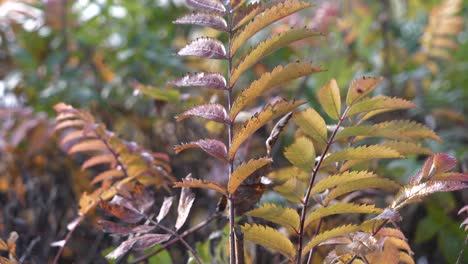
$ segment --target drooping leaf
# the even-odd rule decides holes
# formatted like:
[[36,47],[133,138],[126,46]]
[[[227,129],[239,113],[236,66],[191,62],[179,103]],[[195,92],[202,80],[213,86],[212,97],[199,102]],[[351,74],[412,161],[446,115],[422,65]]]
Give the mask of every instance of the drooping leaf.
[[348,90],[346,101],[347,106],[351,106],[373,90],[383,79],[382,77],[362,77],[352,81]]
[[248,240],[267,248],[278,252],[292,260],[295,257],[296,253],[295,249],[291,241],[285,236],[277,230],[267,226],[246,224],[240,227],[244,235],[244,239]]
[[314,146],[311,140],[306,137],[298,137],[294,143],[286,148],[284,152],[285,157],[295,166],[304,169],[302,170],[310,171],[314,169],[315,161],[315,151]]
[[292,228],[293,230],[297,232],[299,225],[299,215],[295,209],[278,206],[274,204],[269,203],[265,203],[259,207],[252,210],[247,213],[248,216],[256,217],[264,219],[269,221],[283,226]]
[[242,182],[246,179],[253,173],[259,169],[272,162],[272,160],[268,158],[264,157],[265,158],[256,159],[252,159],[246,163],[244,163],[237,167],[230,177],[229,180],[227,189],[229,193],[234,193]]
[[162,221],[167,215],[173,202],[174,198],[175,197],[171,196],[169,197],[164,197],[163,203],[162,204],[158,215],[156,218],[156,219],[158,223]]
[[125,222],[130,223],[136,223],[143,219],[143,215],[142,215],[127,208],[123,206],[107,202],[101,201],[99,203],[100,208],[104,210],[107,214],[114,216]]
[[143,251],[156,245],[165,242],[172,236],[168,234],[146,234],[144,235],[129,239],[120,244],[120,245],[106,256],[106,258],[111,259],[116,259],[123,255],[131,249],[139,251]]
[[402,158],[403,156],[395,150],[390,148],[379,145],[371,145],[369,146],[362,146],[354,148],[348,148],[332,153],[328,156],[327,156],[323,162],[323,165],[327,165],[335,162],[349,160],[356,160],[360,161],[373,159],[394,158]]
[[337,83],[335,79],[333,79],[327,83],[319,89],[317,93],[317,97],[321,105],[327,114],[332,118],[336,120],[340,119],[341,111],[341,102],[340,91]]
[[204,104],[192,108],[184,112],[176,117],[176,120],[180,122],[181,121],[191,116],[195,116],[200,117],[217,122],[222,123],[229,124],[230,120],[227,113],[225,108],[222,105],[218,104]]
[[302,256],[304,256],[313,248],[323,242],[329,239],[353,232],[359,231],[360,227],[357,225],[343,225],[330,230],[325,231],[319,234],[310,240],[304,247],[302,252]]
[[303,133],[312,138],[320,150],[323,149],[326,144],[327,140],[327,129],[326,124],[323,118],[312,108],[309,108],[304,111],[294,114],[294,120],[297,125]]
[[109,164],[111,166],[109,167],[114,167],[116,163],[116,159],[114,155],[110,154],[103,154],[101,155],[93,156],[88,159],[82,164],[81,169],[84,170],[93,166],[105,164]]
[[217,0],[186,0],[186,4],[191,7],[197,10],[208,12],[214,12],[219,14],[223,14],[227,11],[226,10],[223,4]]
[[401,154],[403,155],[414,154],[422,154],[429,155],[433,153],[430,149],[423,147],[419,144],[411,142],[399,141],[388,141],[381,144],[381,145],[385,147],[388,147],[397,151]]
[[232,105],[230,116],[231,120],[234,120],[238,113],[252,102],[254,102],[256,98],[265,94],[265,92],[297,78],[309,75],[313,73],[322,71],[323,70],[309,63],[294,62],[286,65],[287,66],[278,66],[270,72],[262,74],[260,78],[255,81],[246,89],[239,94]]
[[[378,113],[403,109],[407,109],[416,107],[416,105],[412,102],[401,98],[381,96],[364,99],[352,105],[347,113],[348,118],[349,117],[362,113],[366,113],[374,111],[378,111]],[[370,117],[368,116],[365,118],[367,119]]]
[[217,59],[226,59],[226,51],[224,47],[223,43],[215,39],[206,37],[201,37],[191,42],[186,46],[180,50],[177,54],[181,56],[195,56],[204,58]]
[[266,10],[261,14],[256,14],[254,20],[248,24],[241,30],[234,37],[232,41],[231,51],[232,57],[242,45],[246,43],[248,39],[254,35],[259,31],[265,27],[278,20],[284,17],[294,13],[300,10],[311,6],[311,4],[306,2],[302,2],[297,0],[287,1],[281,2]]
[[399,191],[395,196],[394,200],[391,205],[391,208],[398,210],[407,204],[411,203],[420,199],[428,195],[438,192],[445,192],[459,190],[468,188],[468,183],[459,182],[453,181],[447,181],[449,182],[432,180],[426,182],[413,185],[406,186]]
[[361,214],[377,214],[382,212],[384,210],[377,208],[373,205],[363,205],[351,203],[337,202],[339,203],[332,204],[325,207],[321,207],[315,210],[307,216],[305,223],[305,228],[313,222],[327,216],[339,214],[350,214],[354,213]]
[[204,26],[212,28],[223,31],[227,31],[227,24],[226,22],[221,16],[212,14],[204,13],[195,13],[187,15],[186,15],[180,18],[179,18],[172,23],[177,24],[190,24]]
[[241,59],[234,69],[231,76],[230,85],[233,86],[242,73],[248,69],[261,59],[271,53],[278,49],[286,46],[296,41],[306,38],[321,35],[314,31],[304,28],[300,29],[293,29],[277,34],[262,42],[250,51]]
[[73,154],[83,152],[101,151],[105,151],[107,150],[107,146],[106,145],[102,140],[98,139],[91,139],[89,140],[85,140],[77,143],[72,146],[68,151],[69,154]]
[[320,193],[328,189],[332,188],[336,186],[345,185],[350,182],[362,179],[374,178],[378,176],[372,172],[364,171],[347,171],[342,173],[330,176],[317,182],[313,187],[311,191],[312,196],[314,194]]
[[[180,195],[178,207],[178,216],[175,225],[175,229],[178,230],[183,226],[186,221],[187,218],[195,199],[195,194],[187,187],[183,187]],[[190,180],[191,178],[190,174],[184,179],[186,180]]]
[[190,148],[199,148],[201,149],[212,156],[224,162],[227,162],[227,149],[225,145],[220,141],[212,139],[203,139],[201,140],[195,141],[176,146],[175,149],[176,154],[180,153],[180,152]]
[[256,131],[263,126],[268,122],[277,117],[284,115],[289,112],[293,110],[304,102],[291,102],[280,100],[273,104],[269,104],[263,109],[246,122],[244,124],[239,130],[235,132],[234,136],[229,153],[229,158],[233,158],[241,144],[248,138]]
[[189,179],[185,179],[181,182],[176,182],[173,187],[176,188],[184,187],[193,188],[198,188],[209,189],[214,190],[224,195],[228,194],[227,193],[226,189],[218,184],[213,182],[199,179],[195,179],[191,178]]
[[271,158],[272,153],[272,149],[274,146],[280,134],[287,125],[289,121],[292,116],[292,112],[290,112],[283,117],[276,123],[271,132],[270,135],[265,142],[266,147],[267,151],[267,156]]
[[197,73],[190,73],[178,79],[170,81],[169,84],[174,85],[178,87],[192,87],[190,86],[199,87],[204,87],[216,89],[225,90],[226,88],[226,81],[224,77],[218,73],[210,73],[201,72]]
[[361,179],[349,182],[345,185],[340,185],[331,191],[327,196],[326,203],[344,194],[355,191],[365,189],[379,189],[384,190],[390,192],[396,192],[401,186],[397,183],[389,179],[383,178],[371,177],[373,178],[369,178]]

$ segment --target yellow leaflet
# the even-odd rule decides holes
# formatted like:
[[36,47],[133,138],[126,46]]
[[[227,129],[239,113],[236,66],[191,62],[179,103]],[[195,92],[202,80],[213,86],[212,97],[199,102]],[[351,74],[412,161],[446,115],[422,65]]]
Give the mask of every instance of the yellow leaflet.
[[327,83],[318,90],[317,95],[318,100],[325,111],[330,117],[336,120],[340,119],[341,111],[341,102],[340,91],[337,83],[335,79],[333,79]]
[[310,171],[314,169],[315,159],[315,153],[314,146],[311,140],[305,137],[298,137],[294,143],[286,148],[284,152],[285,157],[295,166],[307,171]]
[[293,209],[275,205],[276,204],[266,203],[259,207],[254,209],[246,214],[250,216],[261,218],[280,225],[294,229],[296,233],[299,227],[299,214]]

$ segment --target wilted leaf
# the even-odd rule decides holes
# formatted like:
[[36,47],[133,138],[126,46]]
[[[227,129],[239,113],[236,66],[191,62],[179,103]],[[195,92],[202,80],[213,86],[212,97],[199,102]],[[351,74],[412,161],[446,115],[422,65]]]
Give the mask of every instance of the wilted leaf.
[[348,90],[348,92],[346,100],[346,104],[349,106],[353,105],[355,103],[373,90],[383,79],[382,77],[362,77],[352,81]]
[[323,70],[309,63],[294,62],[286,65],[287,66],[278,66],[271,71],[272,72],[262,74],[260,78],[255,81],[246,89],[239,94],[232,105],[230,116],[231,120],[234,120],[238,113],[257,98],[265,94],[265,92],[297,78],[309,75],[313,73],[322,71]]
[[126,240],[122,243],[114,250],[107,255],[106,254],[106,258],[111,259],[116,259],[123,255],[127,252],[132,249],[139,251],[143,251],[156,245],[165,242],[172,236],[167,234],[146,234],[141,236]]
[[[176,221],[175,228],[177,230],[181,228],[184,224],[187,218],[192,206],[195,199],[195,194],[189,189],[191,188],[183,187],[180,195],[178,207],[178,216]],[[186,180],[190,180],[191,179],[190,175],[185,178]]]
[[221,141],[210,139],[204,139],[196,141],[195,141],[176,146],[175,149],[176,154],[180,153],[180,152],[190,148],[199,148],[201,149],[212,156],[217,158],[224,162],[227,162],[227,150],[225,145]]
[[270,121],[275,118],[283,115],[291,111],[296,108],[304,102],[289,102],[282,100],[273,104],[269,104],[263,109],[246,122],[244,124],[239,130],[235,131],[234,137],[229,152],[229,158],[233,159],[237,151],[241,144],[255,132],[260,128]]
[[101,201],[99,203],[100,208],[106,212],[108,214],[116,217],[125,222],[130,223],[136,223],[143,219],[143,215],[140,214],[124,207],[123,206],[107,202]]
[[222,105],[218,104],[203,104],[190,109],[177,116],[176,119],[177,121],[181,121],[191,116],[196,116],[200,117],[217,122],[228,124],[230,123],[230,121],[225,108]]
[[244,239],[248,240],[267,248],[271,250],[277,251],[292,260],[295,257],[296,253],[295,249],[291,241],[277,230],[270,227],[255,224],[253,225],[246,224],[240,227],[244,235]]
[[169,197],[164,197],[164,199],[162,204],[158,215],[156,218],[156,219],[158,223],[162,221],[167,215],[172,205],[174,198],[175,197],[171,196]]
[[216,183],[204,180],[198,179],[188,178],[190,179],[185,179],[184,178],[182,182],[176,182],[173,187],[178,188],[182,187],[197,188],[209,189],[214,190],[224,195],[228,194],[227,193],[225,188],[221,186]]
[[269,221],[283,226],[292,228],[293,230],[297,232],[299,225],[299,215],[295,209],[278,206],[274,204],[269,203],[265,203],[259,207],[254,209],[246,214],[249,216],[256,217],[264,219]]
[[311,171],[314,169],[315,159],[315,151],[314,146],[311,140],[305,137],[300,137],[295,139],[294,143],[287,147],[284,152],[285,157],[295,166],[307,171]]
[[347,160],[359,160],[359,161],[372,159],[395,158],[402,158],[403,156],[395,150],[390,148],[379,145],[371,145],[369,146],[362,146],[354,148],[348,148],[332,153],[323,161],[323,165],[327,165],[335,162]]
[[337,83],[335,79],[333,79],[327,83],[319,89],[317,93],[317,97],[321,105],[327,114],[332,118],[336,120],[340,119],[341,111],[341,102],[340,91]]
[[187,5],[195,9],[202,11],[220,13],[218,14],[223,14],[227,11],[226,10],[223,4],[217,0],[186,0]]
[[234,193],[242,182],[259,169],[272,162],[272,160],[268,158],[262,158],[258,159],[252,159],[246,163],[244,163],[237,167],[232,174],[229,179],[228,186],[227,188],[229,193]]
[[304,28],[300,29],[293,29],[277,34],[262,42],[254,48],[246,53],[246,55],[241,59],[232,72],[230,83],[231,87],[235,84],[240,75],[252,66],[261,59],[271,53],[278,49],[286,46],[296,41],[306,38],[321,35],[314,31]]
[[287,1],[281,2],[266,10],[261,14],[256,14],[254,20],[248,24],[241,30],[234,37],[232,41],[231,52],[232,56],[236,54],[237,51],[241,46],[247,42],[247,40],[260,30],[274,22],[284,17],[294,13],[300,10],[311,6],[311,4],[306,2],[302,2],[297,0]]
[[317,145],[318,145],[319,149],[323,149],[326,144],[327,140],[327,131],[326,124],[322,117],[312,108],[309,108],[304,111],[294,114],[294,120],[297,125],[303,133],[312,138]]
[[313,238],[305,245],[303,249],[302,254],[304,256],[313,248],[323,242],[329,239],[353,232],[359,231],[359,229],[360,229],[358,225],[345,225],[329,230],[325,231],[319,234]]
[[225,20],[220,16],[212,14],[204,13],[194,13],[192,14],[186,15],[174,21],[174,24],[190,24],[204,26],[213,28],[219,30],[223,31],[227,31],[227,24]]
[[226,59],[226,51],[223,45],[223,43],[213,38],[202,37],[193,41],[179,51],[177,54],[181,56],[196,56],[205,58],[216,59]]
[[271,158],[272,153],[272,149],[276,142],[279,136],[282,131],[287,125],[289,121],[292,116],[292,112],[290,112],[283,117],[276,123],[271,132],[270,135],[265,142],[266,147],[267,151],[267,156]]
[[224,77],[218,73],[210,73],[201,72],[197,73],[191,73],[187,74],[181,78],[174,80],[170,81],[169,84],[174,85],[178,87],[188,87],[192,86],[199,87],[204,87],[216,89],[225,90],[226,88],[226,81]]

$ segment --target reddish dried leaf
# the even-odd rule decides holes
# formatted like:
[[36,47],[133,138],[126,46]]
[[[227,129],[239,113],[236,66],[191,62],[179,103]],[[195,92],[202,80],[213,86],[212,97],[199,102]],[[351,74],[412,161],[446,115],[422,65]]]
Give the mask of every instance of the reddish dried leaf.
[[222,105],[218,104],[203,104],[190,109],[177,116],[176,119],[177,121],[181,121],[191,116],[196,116],[200,117],[217,122],[228,124],[230,123],[230,120],[227,113],[225,108]]
[[190,73],[181,78],[174,80],[169,82],[169,84],[174,85],[178,87],[188,87],[192,86],[199,87],[205,87],[209,88],[225,90],[226,88],[226,81],[224,77],[218,73],[210,73],[200,72],[198,73]]
[[179,18],[172,23],[177,24],[190,24],[204,26],[213,28],[219,30],[223,31],[227,31],[227,24],[225,20],[220,16],[212,14],[200,13],[194,13],[192,14],[186,15],[180,18]]
[[223,43],[217,40],[212,38],[203,37],[195,40],[190,43],[179,51],[177,55],[184,56],[196,56],[205,58],[216,59],[226,59],[226,51]]
[[98,225],[100,225],[103,231],[103,232],[110,233],[118,235],[127,235],[131,233],[132,228],[127,226],[123,226],[114,222],[109,221],[105,220],[99,220],[98,223]]
[[122,244],[106,256],[106,258],[111,259],[116,259],[123,255],[131,249],[137,250],[138,251],[142,251],[164,242],[168,240],[172,236],[167,234],[147,234],[141,236],[124,241]]
[[227,149],[225,145],[221,141],[210,139],[202,139],[204,140],[200,140],[191,142],[176,146],[175,149],[176,154],[180,153],[180,152],[190,148],[200,148],[204,151],[212,156],[217,158],[224,162],[227,162]]
[[468,174],[466,173],[439,173],[441,174],[436,174],[433,179],[435,180],[446,181],[468,181]]
[[100,200],[99,205],[107,214],[112,215],[127,223],[136,223],[143,219],[143,216],[120,205],[110,203],[102,201],[101,202]]

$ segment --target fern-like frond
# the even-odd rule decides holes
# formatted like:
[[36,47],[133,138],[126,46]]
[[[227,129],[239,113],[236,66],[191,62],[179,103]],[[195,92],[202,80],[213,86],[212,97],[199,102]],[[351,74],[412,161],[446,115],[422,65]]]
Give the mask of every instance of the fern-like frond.
[[299,214],[294,209],[280,206],[274,204],[266,203],[257,208],[253,209],[246,214],[253,217],[261,218],[274,223],[287,227],[292,228],[296,233],[299,227]]

